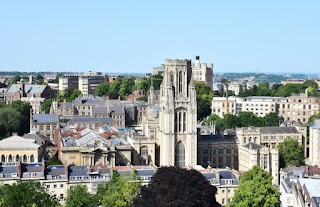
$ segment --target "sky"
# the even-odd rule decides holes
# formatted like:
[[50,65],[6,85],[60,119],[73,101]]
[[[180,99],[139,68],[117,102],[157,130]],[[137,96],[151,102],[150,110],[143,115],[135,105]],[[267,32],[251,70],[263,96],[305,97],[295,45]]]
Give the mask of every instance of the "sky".
[[257,72],[271,73],[278,72],[309,73],[320,73],[320,0],[313,0],[267,0],[261,1],[251,0],[200,0],[194,1],[188,0],[162,1],[126,0],[113,1],[101,0],[86,1],[82,0],[57,0],[53,1],[33,0],[0,0],[0,71],[67,71],[82,72],[91,70],[112,73],[142,73],[151,72],[153,67],[161,65],[165,59],[194,59],[198,55],[202,63],[214,63],[214,72]]

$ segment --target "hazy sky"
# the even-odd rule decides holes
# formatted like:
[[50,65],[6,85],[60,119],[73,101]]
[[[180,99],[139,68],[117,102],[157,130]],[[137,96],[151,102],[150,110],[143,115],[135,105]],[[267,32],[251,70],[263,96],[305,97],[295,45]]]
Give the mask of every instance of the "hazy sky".
[[33,0],[14,0],[10,1],[0,0],[0,71],[16,70],[23,71],[85,71],[89,70],[107,72],[150,72],[153,67],[161,64],[166,59],[194,59],[196,55],[200,56],[201,62],[215,63],[215,72],[249,72],[256,71],[258,67],[261,72],[320,72],[320,1],[282,0],[249,1],[245,0],[208,0],[144,1],[140,0],[116,1],[99,0],[94,1],[70,0],[39,1]]

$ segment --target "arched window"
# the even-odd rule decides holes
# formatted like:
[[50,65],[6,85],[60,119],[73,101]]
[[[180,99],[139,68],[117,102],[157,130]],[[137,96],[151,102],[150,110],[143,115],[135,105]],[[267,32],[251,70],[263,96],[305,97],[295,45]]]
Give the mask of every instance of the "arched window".
[[2,155],[1,158],[1,162],[5,162],[6,160],[5,155]]
[[183,130],[185,133],[186,129],[186,121],[187,117],[186,114],[187,116],[186,112],[183,112],[184,116],[183,121]]
[[254,143],[256,143],[257,139],[257,137],[254,137]]
[[175,166],[182,168],[185,167],[185,148],[182,142],[181,141],[176,145],[175,154]]
[[12,162],[13,161],[11,153],[8,158],[8,162]]
[[32,154],[30,157],[30,162],[33,163],[34,161],[34,156]]
[[19,162],[20,160],[20,159],[19,155],[16,155],[16,162]]
[[244,137],[244,144],[246,144],[246,137]]
[[23,156],[23,161],[24,163],[28,162],[28,159],[26,155]]
[[182,111],[177,112],[179,113],[179,124],[178,127],[179,125],[178,131],[181,132],[182,130]]
[[178,115],[176,111],[175,113],[175,126],[174,124],[175,128],[174,126],[174,132],[177,133],[178,127]]
[[180,70],[179,75],[179,93],[182,93],[183,89],[182,91],[183,83],[182,85],[183,79],[182,73]]

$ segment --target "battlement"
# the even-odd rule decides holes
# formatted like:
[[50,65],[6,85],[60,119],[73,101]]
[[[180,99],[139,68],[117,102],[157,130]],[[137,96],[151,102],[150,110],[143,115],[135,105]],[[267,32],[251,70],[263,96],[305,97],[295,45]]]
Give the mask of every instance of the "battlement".
[[173,59],[175,60],[171,59],[166,59],[165,61],[165,65],[182,65],[184,66],[188,64],[188,63],[191,64],[191,60],[185,59],[181,60],[183,59]]

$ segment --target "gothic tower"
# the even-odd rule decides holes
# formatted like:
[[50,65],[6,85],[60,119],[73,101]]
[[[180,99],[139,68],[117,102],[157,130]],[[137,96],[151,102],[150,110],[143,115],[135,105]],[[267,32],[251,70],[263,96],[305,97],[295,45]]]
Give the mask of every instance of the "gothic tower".
[[192,75],[191,60],[166,60],[165,63],[164,75],[160,90],[160,102],[159,125],[160,153],[160,165],[163,166],[194,167],[197,163],[197,107],[195,87],[193,83]]

